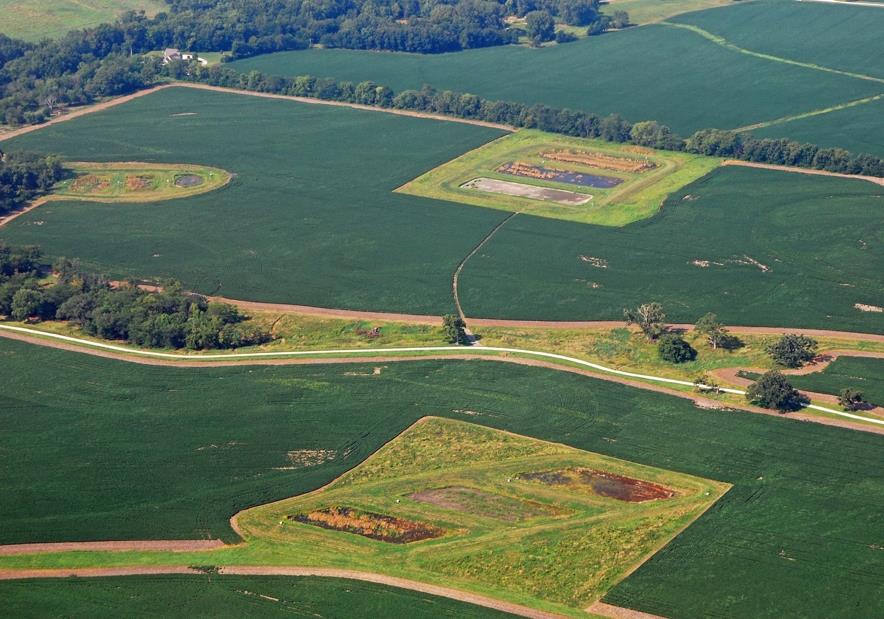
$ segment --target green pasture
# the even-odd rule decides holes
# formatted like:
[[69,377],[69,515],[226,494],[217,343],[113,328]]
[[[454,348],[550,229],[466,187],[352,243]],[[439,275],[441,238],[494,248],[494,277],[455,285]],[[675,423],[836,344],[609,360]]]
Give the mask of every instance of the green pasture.
[[92,27],[113,21],[124,12],[131,10],[143,10],[150,16],[169,8],[163,0],[0,0],[0,33],[16,38],[32,41],[36,41],[46,38],[59,38],[71,30]]
[[[709,172],[720,164],[718,159],[613,144],[609,142],[566,137],[533,130],[522,130],[512,135],[508,135],[467,153],[428,172],[397,190],[403,193],[509,211],[519,211],[542,217],[600,225],[621,226],[657,213],[667,195]],[[592,195],[592,201],[582,205],[564,205],[553,202],[481,192],[462,188],[463,184],[477,177],[484,177]],[[500,166],[511,162],[520,162],[574,172],[619,178],[624,182],[610,189],[598,188],[511,175],[497,171]],[[560,150],[597,153],[623,158],[651,160],[657,167],[639,173],[612,171],[608,169],[544,159],[541,153]]]
[[[698,408],[685,400],[550,370],[490,362],[426,361],[391,363],[377,376],[368,364],[291,367],[170,368],[135,365],[0,340],[0,364],[11,371],[0,399],[0,423],[4,429],[0,454],[0,529],[4,543],[96,539],[232,537],[226,519],[240,509],[316,489],[356,465],[426,414],[463,420],[650,466],[733,484],[733,488],[691,526],[607,595],[607,601],[675,618],[715,615],[766,617],[799,616],[842,617],[879,616],[884,610],[877,588],[884,558],[875,548],[884,532],[878,511],[884,497],[884,473],[870,464],[884,458],[884,437],[769,416]],[[150,563],[169,559],[161,553],[70,553],[1,558],[1,567]],[[336,458],[315,466],[291,470],[290,450],[335,449]],[[201,566],[204,553],[177,559]]]
[[880,61],[884,53],[884,10],[873,7],[836,5],[823,3],[770,0],[759,0],[752,2],[734,2],[722,9],[685,13],[670,20],[674,22],[693,25],[725,39],[736,46],[772,56],[880,78],[884,88],[884,64]]
[[884,270],[883,229],[875,224],[883,206],[882,188],[862,180],[846,180],[726,166],[670,195],[657,216],[619,228],[583,226],[520,215],[512,219],[468,262],[460,278],[460,299],[467,316],[546,319],[621,318],[623,307],[654,300],[662,303],[672,321],[692,322],[705,311],[713,311],[727,324],[816,327],[865,332],[884,332],[884,316],[858,310],[855,303],[884,306],[884,287],[878,274]]
[[[800,390],[837,395],[845,388],[856,388],[862,391],[867,401],[879,406],[884,406],[884,360],[872,358],[850,357],[839,357],[822,371],[803,375],[788,376],[789,382],[795,387]],[[748,374],[752,379],[758,378],[758,374]]]
[[430,85],[437,88],[469,92],[489,98],[550,105],[605,114],[618,113],[631,121],[654,120],[670,125],[676,133],[687,134],[701,128],[735,128],[821,108],[884,92],[883,84],[759,58],[728,49],[687,30],[661,25],[651,25],[539,49],[509,46],[464,51],[451,54],[425,55],[330,49],[316,49],[265,55],[239,61],[230,65],[245,72],[255,69],[278,76],[307,74],[353,81],[372,80],[399,90]]
[[615,7],[608,6],[604,12],[610,13],[614,10],[624,10],[628,12],[631,23],[641,25],[658,22],[688,11],[695,11],[728,5],[733,0],[617,0]]
[[[374,571],[451,586],[535,606],[574,612],[593,603],[621,578],[717,500],[727,489],[727,485],[638,465],[453,420],[426,418],[384,447],[359,466],[319,492],[248,510],[237,519],[256,555],[295,556],[300,564]],[[342,506],[431,526],[443,532],[440,537],[402,544],[383,542],[351,533],[293,521],[291,517]],[[553,485],[522,479],[520,475],[583,468],[646,482],[677,494],[669,498],[632,502],[605,497],[577,484]]]
[[331,619],[372,619],[380,616],[398,619],[434,619],[438,617],[495,619],[512,616],[493,610],[413,591],[358,581],[314,577],[186,575],[150,575],[105,578],[41,579],[0,582],[4,613],[22,619],[61,616],[80,619],[114,619],[121,617],[239,618],[249,616],[273,618],[315,616]]

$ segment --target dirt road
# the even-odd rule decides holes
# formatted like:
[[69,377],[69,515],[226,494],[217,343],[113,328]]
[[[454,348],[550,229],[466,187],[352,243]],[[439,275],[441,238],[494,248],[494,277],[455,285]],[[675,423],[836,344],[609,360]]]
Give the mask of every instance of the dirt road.
[[884,178],[880,177],[857,175],[838,173],[828,171],[780,165],[741,161],[739,160],[726,160],[722,162],[722,166],[737,166],[771,170],[804,174],[863,180],[871,182],[878,185],[884,186]]
[[35,543],[0,545],[0,556],[6,556],[28,554],[40,554],[79,551],[121,552],[130,551],[140,552],[147,551],[189,552],[211,550],[221,548],[225,545],[221,540],[150,540],[74,542]]

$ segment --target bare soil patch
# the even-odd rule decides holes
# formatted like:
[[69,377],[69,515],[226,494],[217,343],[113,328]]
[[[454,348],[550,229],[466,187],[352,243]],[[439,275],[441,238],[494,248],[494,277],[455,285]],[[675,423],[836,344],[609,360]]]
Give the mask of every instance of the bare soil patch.
[[402,544],[440,537],[445,533],[444,529],[427,524],[387,515],[361,510],[346,506],[332,506],[307,513],[289,516],[290,520],[331,530],[353,533],[368,538],[388,543]]
[[541,153],[541,157],[555,161],[582,164],[587,166],[621,172],[640,173],[657,167],[656,163],[649,159],[638,159],[616,156],[605,153],[589,151],[581,151],[561,150]]
[[145,175],[127,175],[126,180],[126,186],[128,191],[147,191],[153,188],[152,187],[153,177]]
[[584,204],[593,199],[591,195],[557,189],[548,188],[507,181],[498,180],[485,177],[480,177],[471,180],[461,185],[462,189],[474,190],[489,193],[506,195],[575,206]]
[[643,502],[647,501],[672,498],[676,493],[672,490],[654,483],[627,477],[608,472],[580,467],[536,472],[520,473],[517,478],[521,480],[536,482],[546,485],[559,486],[568,486],[572,488],[588,490],[595,494],[609,498],[629,502]]
[[884,307],[859,303],[854,304],[854,306],[857,309],[863,312],[884,313]]
[[560,512],[552,507],[533,501],[518,499],[463,486],[451,486],[424,490],[409,495],[410,499],[421,502],[452,510],[510,522],[516,522],[543,515],[553,515]]

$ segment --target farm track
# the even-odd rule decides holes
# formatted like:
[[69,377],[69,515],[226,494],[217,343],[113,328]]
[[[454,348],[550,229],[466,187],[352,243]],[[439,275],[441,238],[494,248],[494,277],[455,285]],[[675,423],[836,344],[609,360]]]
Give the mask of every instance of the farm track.
[[40,554],[81,551],[106,552],[155,552],[159,551],[176,552],[188,552],[213,550],[225,547],[224,542],[218,539],[210,540],[130,540],[79,542],[26,543],[20,544],[0,545],[0,556]]
[[[370,572],[341,569],[286,566],[227,566],[219,568],[219,573],[224,575],[259,576],[322,577],[355,580],[396,587],[476,605],[532,619],[560,619],[565,616],[454,589]],[[19,570],[0,569],[0,580],[19,580],[23,579],[85,577],[93,578],[144,575],[185,574],[196,575],[204,573],[197,569],[184,566],[138,566],[114,568],[79,568],[75,569]]]
[[884,178],[880,177],[857,175],[853,175],[820,170],[754,162],[728,159],[722,162],[722,166],[737,166],[771,170],[785,172],[841,178],[862,180],[870,182],[877,185],[884,186]]
[[[540,351],[499,347],[473,347],[453,346],[273,352],[186,355],[135,349],[19,327],[0,325],[0,337],[52,348],[145,365],[168,366],[187,368],[241,365],[268,365],[273,366],[348,363],[390,363],[404,361],[446,360],[503,362],[567,372],[691,400],[699,408],[733,409],[772,416],[783,416],[778,412],[742,403],[725,402],[647,382],[694,388],[693,382],[614,369],[573,357]],[[823,417],[805,412],[790,413],[788,418],[884,435],[884,420],[874,419],[810,404],[807,408],[842,418]],[[745,395],[743,390],[721,387],[720,392],[736,395]]]
[[815,110],[786,116],[771,120],[748,125],[734,129],[735,132],[745,132],[788,123],[793,121],[822,115],[874,102],[884,98],[884,93],[883,93],[824,108]]

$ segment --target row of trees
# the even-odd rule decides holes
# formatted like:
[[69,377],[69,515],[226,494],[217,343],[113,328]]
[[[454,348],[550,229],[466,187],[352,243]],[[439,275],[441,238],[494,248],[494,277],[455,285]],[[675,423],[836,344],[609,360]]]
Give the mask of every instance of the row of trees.
[[22,321],[67,320],[80,327],[88,334],[107,339],[120,340],[151,347],[203,349],[234,348],[259,344],[270,340],[270,334],[264,329],[246,321],[246,317],[231,305],[208,302],[201,296],[185,293],[178,282],[168,282],[160,289],[147,291],[132,284],[113,286],[106,278],[83,269],[77,261],[61,259],[50,270],[56,275],[55,282],[47,285],[44,281],[51,268],[43,261],[39,248],[16,248],[0,245],[0,314]]
[[64,177],[65,171],[59,159],[53,156],[42,156],[26,153],[4,153],[0,150],[0,214],[19,208],[35,197],[50,190],[54,184]]
[[256,71],[242,73],[227,67],[215,65],[211,67],[167,68],[176,77],[219,86],[363,104],[381,107],[420,111],[536,129],[578,137],[603,139],[611,142],[628,143],[659,149],[733,158],[755,162],[804,167],[844,173],[884,176],[884,159],[865,154],[855,155],[840,148],[825,148],[784,139],[758,138],[731,131],[711,129],[698,131],[686,139],[679,137],[667,126],[654,121],[631,123],[617,114],[602,116],[593,113],[556,108],[541,104],[528,104],[487,99],[473,94],[434,89],[428,85],[419,90],[406,90],[396,93],[388,87],[369,81],[358,83],[308,76],[286,77],[272,76]]

